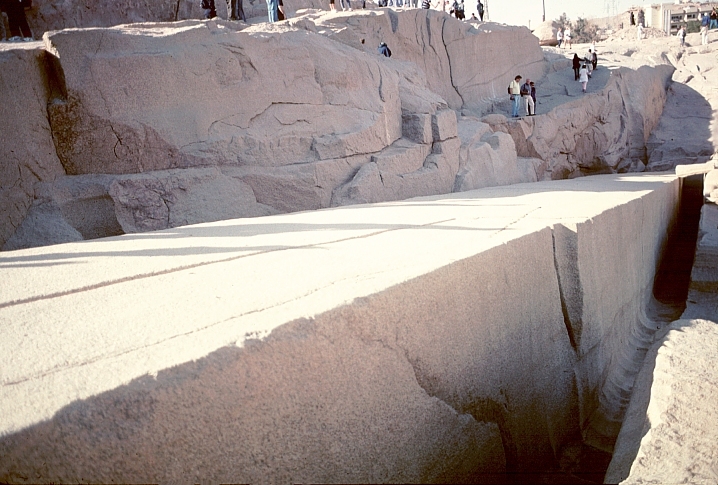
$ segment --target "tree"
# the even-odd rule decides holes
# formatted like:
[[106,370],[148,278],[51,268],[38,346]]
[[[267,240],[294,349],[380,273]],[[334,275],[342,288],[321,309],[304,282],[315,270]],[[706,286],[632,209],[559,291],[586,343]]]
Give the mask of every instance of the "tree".
[[573,29],[573,37],[575,40],[575,42],[582,43],[589,43],[596,40],[597,34],[597,26],[585,19],[579,17],[577,20]]

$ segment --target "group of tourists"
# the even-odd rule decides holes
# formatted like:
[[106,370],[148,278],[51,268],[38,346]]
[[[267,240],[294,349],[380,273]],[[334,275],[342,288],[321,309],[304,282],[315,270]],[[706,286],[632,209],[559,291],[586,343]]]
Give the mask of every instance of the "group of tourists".
[[[266,0],[268,9],[268,19],[270,23],[286,19],[282,0]],[[243,9],[242,0],[227,0],[228,16],[230,20],[241,20],[247,22]],[[377,0],[378,7],[419,8],[418,0]],[[200,0],[200,8],[205,19],[211,19],[217,16],[215,0]],[[445,11],[450,0],[421,0],[421,9],[435,8]],[[449,12],[458,19],[465,20],[465,11],[464,0],[454,0]],[[482,1],[478,0],[477,6],[478,18],[472,13],[471,20],[483,20],[485,9]],[[351,0],[339,0],[342,11],[352,11]],[[337,11],[335,0],[329,0],[330,11]],[[361,3],[362,10],[366,5],[366,0],[354,0]],[[0,0],[0,2],[12,2],[18,0]],[[32,0],[19,0],[25,2],[29,2]]]
[[561,48],[563,43],[563,47],[566,48],[566,47],[571,48],[571,31],[569,26],[565,26],[567,27],[563,30],[559,28],[556,35],[557,40],[558,44],[558,48]]
[[519,111],[523,109],[527,116],[535,116],[536,96],[536,88],[534,82],[527,78],[523,84],[521,83],[522,77],[521,75],[516,75],[513,81],[508,85],[508,92],[512,105],[512,117],[516,118],[520,116]]
[[701,21],[701,27],[700,31],[701,35],[702,45],[708,45],[707,34],[710,29],[718,28],[718,12],[716,11],[716,7],[713,7],[710,14],[704,12]]

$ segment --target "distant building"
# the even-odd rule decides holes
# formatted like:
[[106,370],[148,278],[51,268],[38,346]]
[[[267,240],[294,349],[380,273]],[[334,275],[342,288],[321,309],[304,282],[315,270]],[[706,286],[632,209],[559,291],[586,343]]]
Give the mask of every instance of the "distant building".
[[677,1],[674,3],[651,4],[640,7],[635,7],[629,10],[636,13],[642,10],[645,15],[645,26],[662,30],[669,34],[675,34],[680,26],[692,21],[696,21],[700,22],[701,17],[703,13],[709,13],[713,7],[718,8],[718,2],[708,2],[704,3],[694,2],[681,2]]

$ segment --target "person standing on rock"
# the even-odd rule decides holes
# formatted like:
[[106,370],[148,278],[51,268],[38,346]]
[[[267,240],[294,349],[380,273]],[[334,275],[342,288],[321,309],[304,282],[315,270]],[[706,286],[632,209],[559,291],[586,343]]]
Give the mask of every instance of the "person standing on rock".
[[587,92],[587,85],[589,77],[588,73],[588,69],[586,64],[583,64],[579,72],[579,81],[581,82],[582,86],[582,92],[585,93]]
[[533,116],[535,113],[535,107],[533,99],[531,96],[531,88],[530,79],[527,78],[525,83],[521,85],[520,92],[521,96],[527,116]]
[[530,84],[531,91],[530,95],[533,101],[534,105],[533,113],[535,116],[535,108],[537,104],[536,95],[536,89],[535,85],[533,81],[531,81]]
[[516,74],[514,81],[512,81],[508,87],[508,93],[512,102],[512,117],[519,117],[520,92],[521,88],[520,83],[522,76]]
[[630,26],[634,26],[635,24],[635,17],[633,12],[630,12]]
[[700,31],[701,35],[701,41],[702,45],[707,45],[708,43],[707,39],[708,29],[710,22],[709,18],[707,13],[704,13],[701,20],[701,27]]
[[202,9],[204,18],[209,19],[215,18],[217,16],[216,12],[215,1],[213,0],[201,0],[200,7]]
[[477,6],[477,10],[479,17],[480,21],[483,22],[484,12],[484,4],[479,0]]
[[381,42],[378,48],[378,53],[386,57],[391,57],[391,55],[392,55],[390,50],[385,42]]
[[271,24],[278,21],[278,0],[266,0],[268,12],[268,20]]
[[572,60],[572,65],[574,72],[575,80],[578,81],[579,79],[579,72],[581,64],[581,60],[575,52],[573,59]]
[[31,8],[31,0],[0,0],[0,11],[4,11],[8,17],[9,31],[9,41],[22,40],[32,40],[32,34],[25,15],[25,8]]
[[246,23],[246,18],[244,13],[243,8],[242,0],[227,0],[228,19],[232,21],[241,20]]
[[640,22],[637,27],[637,40],[640,41],[642,40],[643,36],[643,26]]
[[709,28],[711,29],[718,28],[718,12],[714,6],[710,14],[710,24]]
[[681,46],[685,46],[685,41],[686,33],[685,26],[681,26],[678,31],[676,35],[678,36],[680,40]]

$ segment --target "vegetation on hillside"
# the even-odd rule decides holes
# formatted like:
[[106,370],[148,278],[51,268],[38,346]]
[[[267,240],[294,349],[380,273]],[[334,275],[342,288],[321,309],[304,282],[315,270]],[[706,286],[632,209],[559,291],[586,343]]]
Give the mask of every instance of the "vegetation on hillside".
[[559,24],[560,28],[565,30],[566,27],[570,27],[572,41],[578,43],[589,43],[597,39],[597,26],[586,19],[580,17],[579,16],[575,22],[570,21],[565,12],[555,21]]

